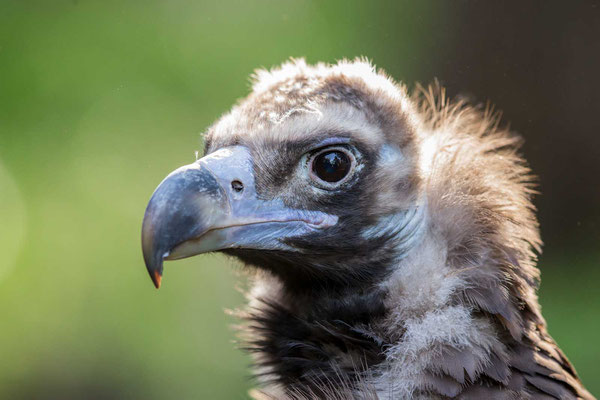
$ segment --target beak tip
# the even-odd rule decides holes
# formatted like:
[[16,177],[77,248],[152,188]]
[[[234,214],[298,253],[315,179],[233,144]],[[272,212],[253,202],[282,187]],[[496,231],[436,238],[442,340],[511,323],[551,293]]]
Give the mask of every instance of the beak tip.
[[158,289],[160,288],[162,276],[163,268],[163,259],[155,254],[153,254],[144,246],[144,259],[146,266],[147,271],[155,287]]
[[156,289],[159,289],[161,285],[161,282],[162,276],[159,271],[153,271],[155,272],[151,273],[151,278],[153,282]]

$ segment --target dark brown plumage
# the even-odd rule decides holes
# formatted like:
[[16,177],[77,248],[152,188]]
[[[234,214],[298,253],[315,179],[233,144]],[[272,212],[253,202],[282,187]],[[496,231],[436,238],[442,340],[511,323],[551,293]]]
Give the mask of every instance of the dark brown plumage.
[[[365,61],[309,66],[300,60],[284,64],[280,69],[257,72],[252,93],[210,128],[206,136],[206,157],[172,175],[158,189],[149,205],[144,224],[144,253],[151,275],[161,277],[163,257],[178,258],[216,249],[236,257],[249,267],[252,285],[248,307],[237,314],[247,322],[241,332],[248,350],[254,355],[257,375],[262,387],[253,394],[259,398],[396,398],[591,399],[570,363],[547,332],[536,296],[539,274],[535,264],[541,243],[531,198],[534,191],[529,169],[517,152],[519,139],[498,125],[497,115],[459,101],[449,103],[440,87],[418,88],[413,96]],[[329,182],[315,175],[314,158],[326,151],[329,157],[318,175],[334,169]],[[189,201],[191,193],[204,193],[210,204]]]

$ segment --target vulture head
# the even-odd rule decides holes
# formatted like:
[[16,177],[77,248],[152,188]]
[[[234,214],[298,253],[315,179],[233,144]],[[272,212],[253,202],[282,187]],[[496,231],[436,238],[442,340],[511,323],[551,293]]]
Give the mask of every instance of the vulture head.
[[534,263],[541,244],[531,199],[533,191],[529,170],[517,152],[519,139],[499,126],[496,114],[461,102],[448,103],[441,87],[419,88],[412,94],[364,60],[308,66],[296,59],[270,71],[258,70],[253,79],[252,93],[210,127],[205,138],[205,156],[170,173],[156,189],[147,207],[142,228],[143,257],[154,284],[160,286],[164,262],[217,250],[240,259],[247,268],[252,283],[247,307],[238,314],[246,321],[241,333],[253,358],[261,388],[253,393],[256,398],[402,399],[407,398],[521,399],[526,398],[593,398],[582,386],[571,364],[547,333],[536,295],[539,273]]

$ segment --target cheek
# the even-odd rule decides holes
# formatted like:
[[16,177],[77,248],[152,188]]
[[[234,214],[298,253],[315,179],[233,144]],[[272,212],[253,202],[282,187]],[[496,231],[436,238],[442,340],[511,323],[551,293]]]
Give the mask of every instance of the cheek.
[[324,207],[331,202],[331,193],[326,193],[322,190],[310,184],[307,177],[305,177],[294,175],[289,178],[285,185],[281,187],[277,195],[281,198],[286,205],[295,208],[314,210],[316,209],[327,212]]

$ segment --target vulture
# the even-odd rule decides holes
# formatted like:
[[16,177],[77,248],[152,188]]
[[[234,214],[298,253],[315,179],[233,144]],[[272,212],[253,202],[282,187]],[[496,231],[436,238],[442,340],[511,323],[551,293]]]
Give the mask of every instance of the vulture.
[[252,76],[252,91],[206,131],[203,157],[170,173],[158,186],[147,205],[142,228],[142,249],[146,266],[157,289],[162,281],[163,262],[218,251],[240,260],[248,274],[247,305],[236,313],[242,320],[240,330],[243,346],[252,356],[258,387],[250,393],[257,399],[594,399],[580,381],[574,368],[547,331],[536,293],[541,275],[535,263],[541,244],[532,198],[536,182],[519,152],[520,138],[499,123],[499,115],[490,107],[473,106],[460,99],[449,101],[439,84],[408,90],[364,59],[342,60],[335,64],[308,65],[304,60],[291,60],[271,70],[259,70]]

